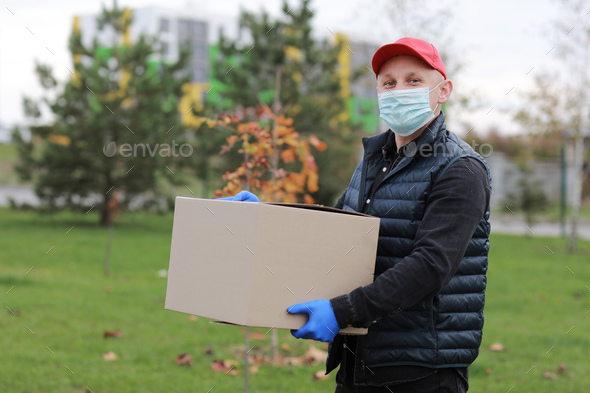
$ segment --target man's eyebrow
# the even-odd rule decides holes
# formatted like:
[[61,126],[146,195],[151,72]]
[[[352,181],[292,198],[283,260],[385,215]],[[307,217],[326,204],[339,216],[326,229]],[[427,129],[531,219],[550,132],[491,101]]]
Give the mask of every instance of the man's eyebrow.
[[[405,74],[404,78],[417,77],[423,80],[424,76],[422,73],[421,73],[417,71],[410,71],[409,73]],[[383,74],[379,74],[379,76],[383,76],[381,77],[386,78],[394,77],[391,73],[387,73]]]
[[414,77],[423,78],[423,77],[422,73],[413,71],[409,73],[405,76],[408,77]]

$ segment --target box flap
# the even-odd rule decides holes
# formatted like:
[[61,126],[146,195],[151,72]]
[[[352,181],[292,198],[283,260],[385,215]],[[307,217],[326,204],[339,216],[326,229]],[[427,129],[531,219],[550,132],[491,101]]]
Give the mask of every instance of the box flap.
[[277,205],[279,206],[290,207],[320,211],[330,212],[344,214],[367,217],[373,217],[366,214],[353,211],[344,210],[318,204],[310,204],[292,203],[270,202],[262,202],[262,204]]

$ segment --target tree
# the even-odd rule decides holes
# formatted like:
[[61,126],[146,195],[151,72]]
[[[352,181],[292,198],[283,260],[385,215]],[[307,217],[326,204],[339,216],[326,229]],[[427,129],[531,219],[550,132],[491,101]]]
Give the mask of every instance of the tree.
[[236,146],[243,161],[233,172],[227,172],[222,178],[227,182],[223,189],[217,191],[215,196],[234,195],[241,190],[248,190],[254,193],[263,201],[281,201],[291,203],[304,202],[309,204],[315,202],[309,194],[318,190],[318,169],[311,151],[311,146],[322,152],[327,146],[314,135],[302,139],[292,126],[294,120],[272,112],[269,107],[264,106],[254,111],[255,119],[246,119],[235,116],[223,115],[223,119],[209,125],[228,127],[232,132],[220,154],[231,152]]
[[574,164],[577,174],[575,179],[571,179],[575,186],[573,198],[571,228],[568,250],[572,253],[576,247],[578,227],[579,211],[583,196],[583,179],[589,175],[584,172],[584,138],[588,136],[590,123],[589,116],[590,96],[587,89],[590,84],[590,73],[588,69],[590,58],[590,21],[587,16],[586,3],[580,0],[560,0],[559,15],[552,26],[550,32],[554,37],[555,46],[547,53],[553,53],[558,56],[561,74],[545,72],[535,77],[535,87],[524,95],[525,101],[523,106],[515,115],[515,119],[519,122],[531,133],[542,134],[552,138],[556,145],[568,144],[572,147]]
[[531,181],[522,177],[518,183],[519,188],[517,193],[508,193],[507,196],[506,205],[517,211],[519,210],[523,212],[528,226],[531,227],[537,222],[536,215],[540,212],[544,210],[549,206],[549,202],[545,194],[541,188],[539,181]]
[[[55,120],[52,124],[32,127],[33,139],[27,143],[15,132],[15,137],[20,153],[19,173],[34,180],[35,190],[41,201],[52,209],[62,206],[87,211],[97,205],[102,225],[108,225],[112,218],[112,200],[117,192],[121,192],[123,204],[140,194],[145,198],[158,195],[158,185],[166,178],[170,179],[179,157],[188,154],[190,145],[181,151],[181,127],[175,127],[178,117],[177,103],[185,80],[180,74],[188,59],[188,51],[183,51],[176,63],[170,65],[153,60],[159,56],[155,49],[156,41],[142,35],[132,44],[127,33],[131,22],[131,10],[119,8],[115,0],[112,9],[103,8],[102,13],[97,20],[99,31],[108,31],[113,41],[100,43],[96,37],[88,47],[83,44],[81,33],[75,27],[70,38],[69,47],[74,63],[72,77],[64,83],[57,83],[49,66],[37,65],[36,71],[42,85],[48,94],[42,101],[50,110]],[[40,114],[39,103],[25,97],[25,109],[30,118],[38,118]]]
[[283,5],[283,16],[273,19],[264,11],[259,15],[244,11],[240,14],[240,27],[246,38],[239,41],[230,41],[221,33],[219,44],[219,56],[213,68],[220,85],[215,87],[228,102],[231,107],[269,106],[274,113],[280,113],[293,119],[293,127],[303,135],[313,134],[326,143],[328,149],[315,157],[320,171],[329,175],[320,176],[319,189],[312,196],[322,204],[333,204],[347,184],[356,164],[356,150],[360,127],[353,125],[348,117],[339,76],[338,56],[342,48],[339,43],[330,43],[326,40],[320,42],[313,38],[311,23],[314,14],[309,7],[310,0],[302,0],[299,6],[290,7],[286,1]]
[[[325,150],[326,145],[313,135],[304,140],[293,128],[293,120],[281,114],[274,113],[268,106],[259,106],[254,108],[246,108],[237,115],[221,114],[219,120],[203,117],[192,117],[198,129],[202,124],[211,127],[222,127],[231,131],[231,135],[227,138],[221,154],[229,153],[237,146],[242,161],[234,171],[225,173],[223,179],[227,182],[223,189],[216,191],[215,196],[234,195],[241,190],[248,190],[255,193],[263,201],[297,202],[302,199],[306,203],[314,203],[313,198],[308,194],[318,190],[318,169],[310,148],[310,144],[320,151]],[[276,330],[271,331],[271,361],[278,361],[278,336]],[[245,366],[244,392],[248,392],[249,370],[249,351],[244,354]],[[247,327],[245,349],[249,348],[250,329]]]

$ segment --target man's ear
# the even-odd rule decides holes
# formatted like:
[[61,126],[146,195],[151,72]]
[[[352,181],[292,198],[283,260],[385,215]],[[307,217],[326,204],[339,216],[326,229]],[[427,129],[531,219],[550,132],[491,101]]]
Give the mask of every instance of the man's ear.
[[447,80],[443,82],[440,92],[439,97],[439,98],[437,102],[441,104],[445,103],[450,97],[453,90],[453,86],[452,81],[448,80]]

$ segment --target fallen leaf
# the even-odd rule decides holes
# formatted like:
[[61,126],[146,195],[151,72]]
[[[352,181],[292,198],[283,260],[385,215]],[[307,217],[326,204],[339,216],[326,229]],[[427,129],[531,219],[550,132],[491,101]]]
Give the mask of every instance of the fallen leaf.
[[330,376],[325,374],[325,371],[319,370],[321,371],[318,371],[313,374],[312,375],[312,379],[315,380],[326,380],[330,378]]
[[103,338],[105,338],[105,339],[110,337],[117,338],[122,338],[123,335],[122,334],[119,330],[114,330],[110,331],[105,331],[103,334]]
[[294,366],[298,366],[302,365],[306,363],[306,359],[304,356],[300,356],[298,357],[285,357],[283,360],[283,364],[286,365]]
[[17,317],[22,315],[22,312],[20,310],[14,309],[10,309],[8,310],[12,315],[17,316]]
[[223,372],[230,375],[236,375],[240,372],[238,368],[239,364],[236,360],[215,360],[212,364],[211,369],[215,372]]
[[548,371],[544,371],[542,375],[543,375],[544,378],[549,379],[556,379],[557,377],[557,375],[553,373]]
[[226,373],[227,374],[231,375],[235,375],[239,374],[239,362],[235,360],[225,360],[224,363],[227,366],[225,367],[229,367]]
[[104,290],[105,293],[109,293],[112,292],[112,287],[106,287]]
[[164,269],[162,269],[157,272],[158,276],[162,278],[166,278],[168,274],[168,270]]
[[566,365],[563,363],[561,363],[556,370],[556,373],[559,374],[560,374],[566,371]]
[[325,363],[327,359],[328,355],[328,352],[319,349],[312,345],[310,345],[304,356],[306,359],[307,363],[311,364],[316,363]]
[[494,344],[490,345],[490,350],[492,351],[496,351],[501,352],[499,351],[504,351],[504,346],[500,343],[492,343]]
[[492,371],[491,368],[487,367],[489,368],[486,368],[486,374],[491,374]]
[[185,364],[189,366],[189,367],[193,365],[193,362],[190,355],[188,353],[184,353],[179,355],[178,355],[175,360],[175,361],[177,365],[181,365]]
[[286,343],[284,343],[280,345],[280,347],[283,351],[288,352],[292,351],[291,350],[291,347]]
[[250,338],[254,340],[265,340],[267,337],[267,335],[259,331],[254,331],[250,333]]
[[259,366],[255,365],[251,365],[250,367],[249,365],[249,374],[252,375],[257,374],[259,371]]
[[254,355],[252,356],[248,356],[250,364],[259,365],[263,363],[263,357],[260,355]]
[[221,372],[226,370],[226,367],[223,361],[215,360],[217,361],[213,361],[211,368],[212,371],[215,372]]
[[194,315],[190,315],[188,319],[193,322],[198,320],[198,317]]
[[118,359],[118,357],[114,352],[110,351],[103,353],[103,359],[107,361],[114,361]]
[[206,355],[213,355],[214,353],[214,351],[211,345],[209,345],[204,349],[203,353]]

